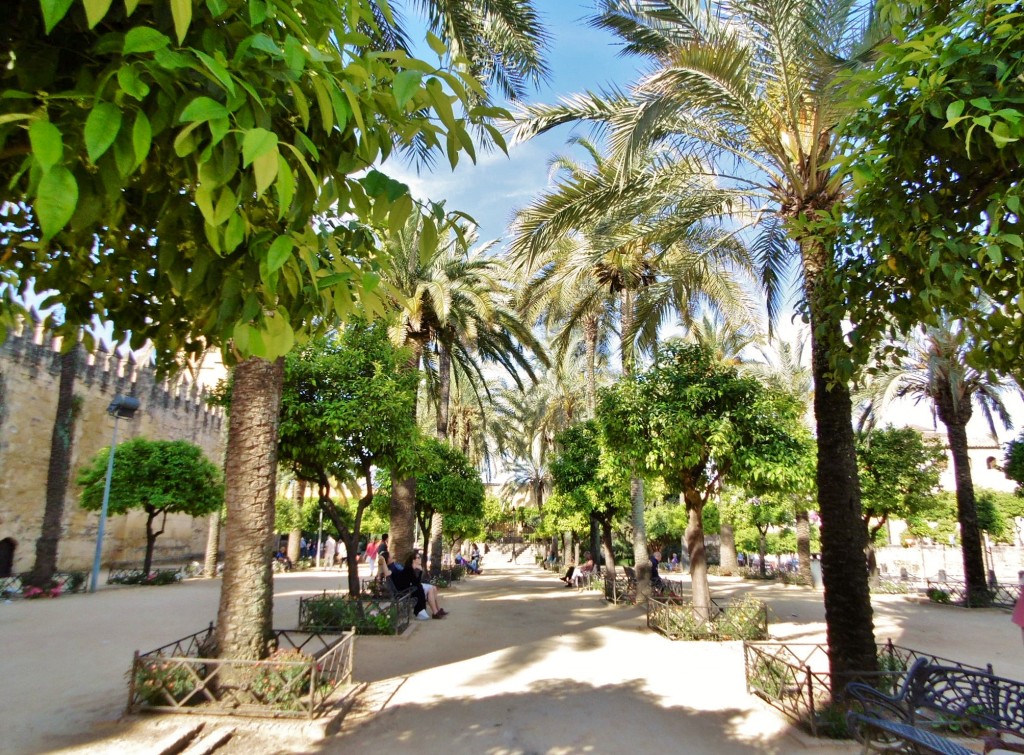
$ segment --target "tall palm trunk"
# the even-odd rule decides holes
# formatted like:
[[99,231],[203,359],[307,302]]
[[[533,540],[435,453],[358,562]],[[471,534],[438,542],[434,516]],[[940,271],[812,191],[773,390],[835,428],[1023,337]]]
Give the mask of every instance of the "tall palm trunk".
[[[643,481],[634,471],[631,475],[630,490],[633,536],[634,568],[635,568],[639,585],[649,585],[650,573],[649,553],[647,549],[646,528],[644,518],[644,490]],[[632,293],[628,288],[621,292],[620,307],[621,342],[620,347],[623,376],[631,376],[635,365],[632,339],[634,324],[634,306]]]
[[43,588],[49,587],[57,568],[58,547],[61,536],[63,516],[71,461],[75,414],[73,393],[80,348],[77,344],[61,356],[57,408],[52,430],[43,519],[41,533],[36,543],[35,562],[27,583]]
[[211,579],[217,577],[217,567],[221,528],[221,516],[222,512],[219,510],[210,514],[208,520],[208,528],[207,543],[204,558],[204,564],[203,577]]
[[[415,548],[415,535],[416,477],[408,476],[402,470],[391,470],[392,491],[390,505],[389,549],[394,559],[402,559]],[[409,337],[405,343],[412,351],[407,368],[418,374],[424,345],[422,340]],[[417,410],[417,400],[414,396],[412,411],[415,418]]]
[[588,316],[584,321],[584,333],[586,381],[586,397],[589,417],[593,419],[596,409],[596,368],[597,348],[599,333],[599,325],[597,316]]
[[224,574],[217,623],[218,657],[237,659],[260,659],[267,656],[272,626],[272,579],[271,562],[276,482],[279,411],[283,382],[283,358],[273,362],[250,357],[235,368],[225,470],[226,541]]
[[960,527],[961,546],[968,602],[968,606],[985,606],[991,604],[991,597],[988,589],[969,458],[966,425],[972,413],[969,401],[955,405],[950,395],[944,395],[938,402],[939,417],[946,426],[948,442],[953,461],[956,486],[957,514]]
[[731,574],[738,571],[738,562],[735,543],[735,535],[733,523],[723,520],[720,524],[720,567],[723,573]]
[[[436,422],[437,440],[447,443],[449,436],[449,416],[451,381],[451,353],[449,345],[440,341],[439,346],[438,385],[438,402]],[[439,573],[442,566],[443,546],[443,514],[436,512],[431,517],[430,528],[429,571],[434,574]]]
[[798,565],[798,573],[809,585],[811,581],[811,552],[809,512],[801,504],[795,513],[796,528],[796,541]]
[[817,468],[816,477],[821,527],[823,583],[833,698],[841,699],[847,683],[877,669],[876,649],[865,559],[867,533],[862,519],[852,415],[852,402],[848,384],[831,384],[830,348],[844,348],[840,323],[825,310],[828,302],[826,251],[818,245],[804,240],[802,247],[805,294],[810,305],[814,403],[817,433]]
[[301,526],[303,505],[305,501],[306,480],[296,479],[295,484],[294,506],[299,520],[299,526],[290,531],[287,548],[287,555],[292,563],[297,563],[301,555],[301,543],[302,533]]

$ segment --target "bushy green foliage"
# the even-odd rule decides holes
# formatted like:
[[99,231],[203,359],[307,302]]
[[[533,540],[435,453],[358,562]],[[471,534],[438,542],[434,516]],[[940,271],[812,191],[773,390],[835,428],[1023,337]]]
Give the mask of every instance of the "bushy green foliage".
[[852,114],[842,128],[849,156],[848,169],[855,188],[846,204],[837,204],[832,216],[832,228],[849,254],[837,279],[846,289],[843,305],[853,307],[849,319],[858,325],[850,337],[865,362],[877,335],[906,333],[920,322],[937,325],[944,315],[963,316],[978,304],[983,311],[966,316],[965,325],[977,346],[971,358],[977,366],[1021,375],[1020,353],[1024,350],[1024,312],[1019,305],[1024,282],[1024,251],[1021,194],[1024,189],[1024,107],[1020,83],[1024,68],[1024,31],[1019,3],[1000,0],[969,0],[963,3],[933,3],[895,39],[879,47],[874,63],[855,76],[850,86]]
[[1004,472],[1007,478],[1012,480],[1017,483],[1016,492],[1018,496],[1024,497],[1024,430],[1017,438],[1009,443],[1008,442],[1005,452],[1003,463]]

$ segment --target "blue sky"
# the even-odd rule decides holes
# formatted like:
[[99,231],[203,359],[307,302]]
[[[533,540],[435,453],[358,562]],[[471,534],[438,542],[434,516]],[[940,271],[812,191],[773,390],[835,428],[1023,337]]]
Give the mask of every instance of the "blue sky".
[[[585,135],[590,133],[586,127],[562,127],[524,143],[510,146],[508,158],[498,150],[479,152],[476,164],[465,158],[453,172],[445,159],[431,170],[418,172],[413,168],[390,163],[382,167],[385,172],[409,184],[418,199],[445,200],[447,209],[464,211],[478,220],[480,241],[487,241],[504,235],[509,221],[515,210],[524,206],[548,185],[548,161],[553,155],[572,151],[566,141],[574,133]],[[625,86],[635,79],[642,63],[639,59],[620,57],[614,36],[589,27],[588,19],[593,13],[593,3],[586,0],[536,0],[536,6],[552,39],[548,56],[551,78],[530,94],[526,101],[533,103],[554,103],[561,97],[611,84]],[[577,157],[583,158],[583,151],[577,150]]]

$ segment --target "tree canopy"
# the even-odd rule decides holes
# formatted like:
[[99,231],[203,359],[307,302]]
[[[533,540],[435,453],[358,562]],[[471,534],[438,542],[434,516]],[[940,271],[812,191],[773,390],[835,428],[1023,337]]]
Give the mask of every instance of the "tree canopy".
[[[183,514],[200,518],[221,508],[224,493],[220,469],[207,459],[199,447],[186,441],[153,441],[142,438],[135,438],[117,445],[109,493],[108,510],[109,515],[121,515],[138,508],[146,513],[146,548],[143,569],[148,573],[152,563],[155,541],[163,532],[168,514]],[[82,487],[80,505],[89,512],[101,509],[110,449],[104,448],[98,452],[80,471],[76,482]],[[161,518],[159,530],[154,529],[156,518]]]
[[971,357],[976,365],[1021,375],[1019,355],[1024,348],[1024,316],[1020,297],[1024,282],[1024,236],[1021,225],[1021,195],[1024,176],[1024,108],[1019,78],[1024,74],[1024,30],[1019,3],[990,0],[971,0],[960,5],[940,4],[899,39],[881,47],[875,65],[856,74],[849,88],[855,106],[842,128],[849,157],[846,165],[857,190],[833,210],[830,232],[837,233],[847,251],[841,275],[863,361],[878,333],[906,333],[919,322],[936,325],[944,314],[959,316],[979,305],[983,313],[970,316],[966,324],[977,345]]

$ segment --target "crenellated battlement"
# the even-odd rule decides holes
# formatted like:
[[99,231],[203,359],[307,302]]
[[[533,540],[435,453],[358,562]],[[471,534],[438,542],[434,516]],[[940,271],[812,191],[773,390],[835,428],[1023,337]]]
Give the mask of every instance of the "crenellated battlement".
[[[93,352],[85,353],[78,363],[76,382],[83,386],[112,396],[117,394],[133,396],[140,399],[146,409],[153,412],[162,409],[192,413],[201,420],[204,427],[211,423],[218,431],[223,420],[223,409],[206,404],[210,391],[184,369],[170,379],[158,379],[155,368],[149,364],[140,364],[132,351],[125,356],[110,351],[100,343]],[[51,335],[45,328],[41,320],[35,320],[31,327],[21,324],[0,345],[0,362],[9,360],[20,365],[31,374],[44,369],[54,375],[59,374],[62,339]]]

